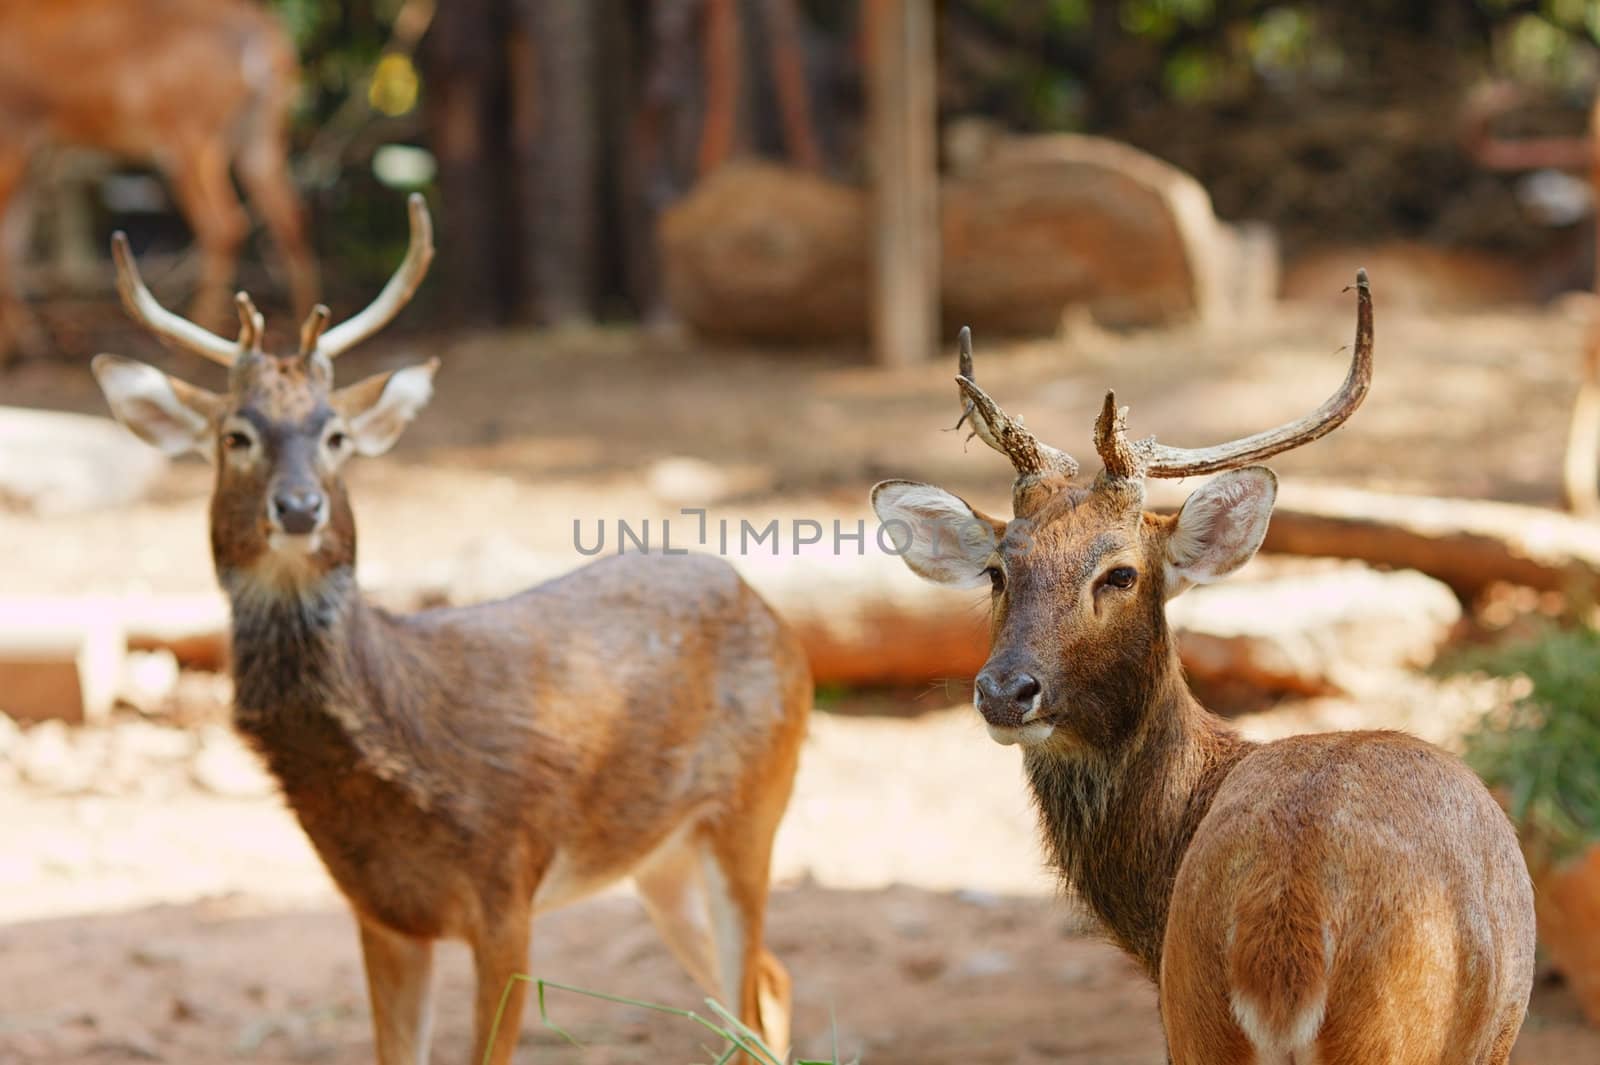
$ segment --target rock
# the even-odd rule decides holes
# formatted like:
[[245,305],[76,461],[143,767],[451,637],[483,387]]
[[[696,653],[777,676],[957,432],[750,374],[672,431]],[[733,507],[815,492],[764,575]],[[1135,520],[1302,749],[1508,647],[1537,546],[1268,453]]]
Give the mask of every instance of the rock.
[[937,979],[948,968],[948,962],[944,954],[938,951],[925,951],[904,956],[899,961],[899,969],[906,979],[914,983],[925,983]]
[[1160,325],[1191,319],[1214,320],[1228,317],[1234,296],[1229,292],[1232,250],[1203,187],[1190,175],[1129,145],[1103,138],[1073,134],[1001,138],[979,169],[946,185],[941,202],[942,306],[947,327],[970,325],[981,332],[1053,332],[1065,308],[1086,305],[1099,323],[1115,327]]
[[163,726],[140,721],[128,721],[118,724],[112,731],[111,748],[125,757],[147,765],[160,765],[181,762],[196,750],[197,742],[195,736],[187,730]]
[[1003,903],[1002,898],[994,892],[977,889],[961,889],[954,894],[957,900],[969,905],[988,910],[998,909]]
[[97,775],[98,766],[92,754],[76,748],[69,728],[60,720],[50,720],[37,725],[26,733],[26,745],[17,764],[22,776],[29,783],[46,790],[59,793],[79,793],[89,788]]
[[1015,971],[1016,961],[1009,953],[995,950],[973,952],[949,970],[950,976],[957,981],[1003,975]]
[[186,761],[195,747],[195,736],[186,730],[155,725],[144,721],[120,722],[110,729],[103,765],[96,780],[96,790],[105,794],[155,796],[169,794],[176,790]]
[[274,783],[255,757],[229,730],[219,727],[207,729],[202,733],[198,752],[191,763],[191,776],[199,786],[215,795],[231,798],[259,798],[274,793]]
[[151,715],[162,712],[176,695],[180,670],[177,659],[171,651],[163,649],[155,651],[132,651],[125,657],[121,681],[117,691],[117,699],[144,714]]
[[1255,564],[1226,583],[1192,589],[1168,604],[1168,616],[1178,635],[1180,656],[1187,672],[1196,679],[1241,681],[1268,690],[1311,695],[1349,690],[1347,675],[1367,670],[1419,667],[1430,664],[1461,618],[1460,602],[1445,584],[1414,571],[1382,572],[1358,562],[1270,560]]
[[118,615],[102,601],[70,599],[0,599],[0,710],[21,720],[57,719],[79,724],[101,720],[109,713],[121,675],[126,646]]
[[[728,495],[731,480],[719,467],[703,460],[684,456],[668,456],[655,461],[646,469],[645,478],[649,489],[659,500],[680,506],[706,506]],[[693,528],[693,517],[687,523]]]
[[41,514],[74,512],[128,504],[144,497],[168,464],[157,450],[143,445],[109,418],[0,406],[0,503]]

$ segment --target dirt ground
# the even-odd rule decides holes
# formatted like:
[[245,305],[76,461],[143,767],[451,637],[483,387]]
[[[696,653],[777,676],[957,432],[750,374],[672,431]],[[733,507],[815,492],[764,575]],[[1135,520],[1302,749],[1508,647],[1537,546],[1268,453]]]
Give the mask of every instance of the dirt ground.
[[[669,335],[593,330],[555,335],[403,336],[340,362],[341,379],[435,353],[444,359],[435,401],[391,457],[353,470],[365,583],[398,582],[497,538],[571,556],[572,520],[646,518],[704,504],[756,517],[864,517],[866,487],[887,475],[933,479],[1003,512],[1008,482],[1002,459],[943,430],[954,422],[953,361],[882,373],[851,352],[711,352]],[[1093,935],[1043,870],[1014,752],[988,742],[955,686],[902,698],[833,701],[817,719],[779,849],[769,937],[796,977],[798,1051],[860,1058],[869,1065],[1016,1062],[1160,1063],[1164,1058],[1152,991],[1125,960]],[[349,1063],[371,1060],[365,1001],[352,925],[294,824],[271,794],[217,795],[158,761],[135,762],[128,783],[47,789],[0,767],[0,1062]],[[1584,320],[1575,308],[1450,318],[1385,314],[1377,277],[1378,370],[1372,398],[1347,428],[1274,464],[1281,477],[1552,504]],[[1042,435],[1088,459],[1092,417],[1108,384],[1132,407],[1132,428],[1194,446],[1301,415],[1336,387],[1354,324],[1351,307],[1288,308],[1236,331],[1182,330],[1114,338],[1083,330],[1050,340],[1004,345],[978,338],[978,379]],[[42,518],[0,511],[0,591],[13,594],[204,592],[212,587],[205,535],[203,464],[177,463],[149,501],[121,510]],[[630,898],[609,894],[540,921],[531,971],[547,979],[683,1007],[699,1002]],[[587,1045],[579,1051],[530,1019],[522,1035],[529,1059],[594,1063],[710,1061],[704,1034],[675,1018],[552,992],[551,1015]],[[68,355],[0,379],[0,402],[96,412],[103,408],[83,363],[94,349],[151,357],[203,384],[219,385],[217,369],[163,353],[116,325],[76,324],[58,312],[50,319]],[[1542,980],[1515,1060],[1526,1065],[1600,1061],[1600,1033],[1584,1028],[1564,987]],[[468,967],[458,950],[444,955],[435,1060],[460,1062],[469,1050]],[[1280,707],[1246,723],[1261,735],[1368,720],[1348,706]],[[1407,694],[1421,718],[1432,689]],[[1384,704],[1367,716],[1399,724]]]

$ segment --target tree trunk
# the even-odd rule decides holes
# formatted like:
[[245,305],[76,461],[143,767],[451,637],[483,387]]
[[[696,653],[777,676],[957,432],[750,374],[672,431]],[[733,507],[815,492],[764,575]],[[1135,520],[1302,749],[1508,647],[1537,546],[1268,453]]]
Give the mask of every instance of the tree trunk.
[[597,10],[592,0],[520,0],[519,19],[532,46],[533,76],[520,86],[515,113],[519,164],[517,179],[521,192],[524,306],[535,308],[538,320],[549,325],[589,319],[593,309],[595,289],[599,168],[598,110],[595,99]]
[[869,100],[873,202],[873,345],[880,365],[901,365],[928,359],[938,338],[940,259],[934,87],[934,32],[931,0],[868,0],[863,9],[869,60]]
[[494,281],[503,276],[503,217],[494,114],[503,89],[504,64],[496,33],[498,0],[453,0],[440,5],[422,54],[429,83],[426,118],[439,163],[441,230],[449,236],[440,242],[440,272],[448,316],[458,322],[484,323],[498,320],[501,305],[500,290]]

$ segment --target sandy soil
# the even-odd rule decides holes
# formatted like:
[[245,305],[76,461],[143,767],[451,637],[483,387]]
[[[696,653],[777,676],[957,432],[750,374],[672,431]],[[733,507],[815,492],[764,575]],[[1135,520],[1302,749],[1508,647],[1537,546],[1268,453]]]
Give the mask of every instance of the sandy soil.
[[[826,1059],[836,1036],[842,1061],[858,1056],[870,1065],[1080,1061],[1100,1065],[1157,1065],[1165,1059],[1152,989],[1121,954],[1099,939],[1042,868],[1014,751],[989,743],[968,707],[951,707],[907,718],[818,715],[779,848],[769,936],[797,983],[796,1050]],[[353,1063],[371,1060],[367,1012],[353,925],[291,817],[274,797],[221,798],[194,787],[174,769],[152,763],[126,785],[63,796],[14,780],[0,791],[8,815],[0,832],[0,1062],[162,1062]],[[671,960],[631,896],[615,891],[541,919],[529,971],[542,979],[683,1008],[701,1008],[700,996]],[[530,1060],[580,1063],[706,1062],[706,1034],[682,1021],[633,1007],[551,992],[550,1017],[585,1044],[580,1051],[530,1017],[522,1036]],[[1600,1033],[1584,1028],[1564,987],[1541,985],[1516,1060],[1527,1065],[1600,1061]],[[463,949],[450,947],[441,954],[436,1061],[462,1061],[470,1049],[471,972]],[[1244,720],[1251,734],[1265,736],[1318,725],[1314,710],[1287,708]]]

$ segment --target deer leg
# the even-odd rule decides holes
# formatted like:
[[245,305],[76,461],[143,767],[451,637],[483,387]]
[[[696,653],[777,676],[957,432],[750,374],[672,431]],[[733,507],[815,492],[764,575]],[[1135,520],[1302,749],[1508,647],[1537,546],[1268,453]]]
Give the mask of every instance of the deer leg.
[[739,119],[742,67],[738,0],[707,0],[704,11],[703,37],[705,94],[702,132],[698,149],[697,169],[701,176],[710,173],[727,160],[734,150]]
[[171,177],[180,206],[193,232],[202,256],[201,279],[188,316],[193,322],[214,331],[226,327],[229,306],[228,291],[235,274],[238,250],[248,230],[248,220],[233,188],[225,147],[222,142],[208,140],[181,154]]
[[[476,937],[472,945],[476,977],[473,1065],[509,1065],[518,1043],[527,982],[516,978],[527,975],[531,927],[531,902],[526,902],[502,915]],[[489,914],[497,912],[491,907],[484,907]]]
[[791,159],[808,171],[818,171],[822,164],[811,114],[809,91],[801,46],[801,33],[799,16],[794,0],[765,0],[765,7],[770,58],[780,107],[785,144]]
[[360,931],[375,1035],[376,1057],[379,1065],[427,1065],[432,1021],[431,983],[433,946],[431,941],[412,938],[362,921]]
[[777,817],[769,819],[748,818],[713,832],[704,851],[703,868],[725,1002],[747,1026],[758,1033],[780,1059],[786,1059],[790,1035],[791,983],[786,969],[763,945],[764,919],[768,893],[771,844],[777,823]]
[[13,355],[36,355],[43,347],[43,338],[18,289],[19,279],[17,275],[22,261],[26,234],[26,227],[19,195],[27,169],[27,156],[19,152],[0,153],[0,368],[4,367]]
[[708,995],[721,996],[716,950],[707,925],[709,902],[702,868],[701,843],[692,839],[673,841],[660,849],[634,872],[634,881],[643,905],[666,945],[695,982]]
[[319,279],[315,259],[306,236],[303,212],[292,183],[282,141],[278,137],[260,136],[246,146],[238,162],[239,175],[249,197],[261,217],[286,267],[291,296],[297,315],[306,315],[319,297]]

